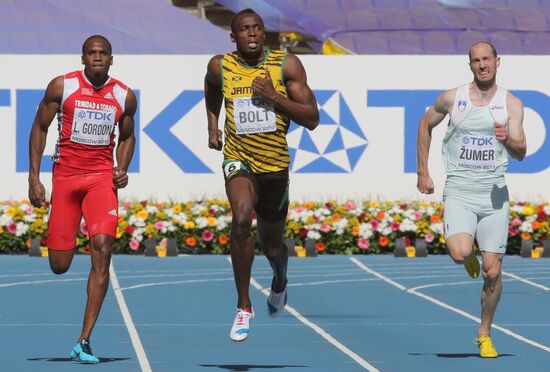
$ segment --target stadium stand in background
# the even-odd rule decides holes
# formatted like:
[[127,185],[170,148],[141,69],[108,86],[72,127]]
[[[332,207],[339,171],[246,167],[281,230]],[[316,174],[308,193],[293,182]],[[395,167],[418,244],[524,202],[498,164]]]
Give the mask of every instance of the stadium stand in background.
[[114,54],[214,54],[230,51],[233,47],[228,37],[227,31],[170,4],[169,0],[100,0],[86,1],[64,0],[1,0],[0,5],[0,13],[2,17],[0,24],[0,54],[74,54],[80,52],[83,40],[94,34],[104,34],[114,46]]
[[[361,54],[464,54],[475,41],[487,40],[493,43],[501,54],[520,54],[537,55],[550,54],[550,0],[282,0],[278,1],[264,0],[199,0],[198,5],[207,17],[222,6],[234,12],[250,6],[263,16],[267,29],[279,34],[280,47],[295,53]],[[197,4],[197,0],[185,2]]]
[[116,47],[116,54],[209,54],[222,53],[232,49],[228,34],[231,17],[237,12],[248,7],[255,9],[264,19],[267,30],[266,46],[300,54],[463,54],[477,40],[487,40],[493,43],[501,54],[516,54],[539,55],[550,54],[550,0],[277,0],[171,0],[107,0],[85,1],[61,0],[1,0],[0,13],[4,16],[0,26],[0,54],[70,54],[80,49],[82,40],[93,33],[104,33]]

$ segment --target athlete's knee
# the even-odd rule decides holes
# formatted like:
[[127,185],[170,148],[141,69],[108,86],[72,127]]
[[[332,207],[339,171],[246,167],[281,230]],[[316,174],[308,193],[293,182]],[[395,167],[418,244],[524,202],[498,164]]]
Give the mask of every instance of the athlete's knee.
[[67,272],[70,266],[70,265],[54,262],[50,262],[50,266],[51,270],[54,274],[59,275],[63,274]]
[[466,257],[458,250],[449,250],[449,254],[453,261],[458,264],[462,264],[466,261],[467,257]]
[[271,261],[272,260],[279,258],[282,254],[287,254],[286,249],[282,242],[277,243],[273,243],[269,242],[271,243],[264,243],[262,249],[267,259]]
[[247,238],[250,233],[251,228],[252,224],[252,217],[243,213],[241,214],[238,213],[233,216],[232,223],[232,232],[236,237],[241,238]]
[[496,266],[490,267],[483,267],[482,271],[482,275],[484,279],[484,280],[490,287],[492,291],[496,285],[501,279],[501,272],[499,267],[495,265]]

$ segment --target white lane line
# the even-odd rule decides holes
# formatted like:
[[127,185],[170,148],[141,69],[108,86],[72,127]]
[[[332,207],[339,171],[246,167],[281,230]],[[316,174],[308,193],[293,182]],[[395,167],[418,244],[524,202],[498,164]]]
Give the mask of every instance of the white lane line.
[[[309,320],[298,312],[298,311],[287,304],[285,309],[301,322],[312,329],[322,337],[356,362],[370,372],[380,372],[377,368],[371,365],[357,354],[338,341],[327,332],[317,325]],[[252,276],[249,281],[253,286],[266,296],[269,296],[269,288],[263,288]],[[228,260],[231,264],[231,259],[229,255]]]
[[152,372],[151,368],[142,344],[128,308],[121,290],[120,286],[114,267],[113,259],[111,261],[110,270],[110,278],[116,298],[122,314],[125,324],[127,328],[140,365],[143,372]]
[[234,278],[223,278],[217,279],[211,278],[213,279],[208,279],[186,280],[181,281],[161,282],[157,282],[140,284],[122,288],[120,288],[120,291],[124,291],[134,289],[157,286],[172,285],[184,284],[203,283],[213,282],[228,281],[232,281]]
[[[358,266],[362,268],[366,271],[382,279],[388,283],[402,290],[415,295],[439,306],[459,314],[480,324],[481,319],[471,314],[447,304],[432,297],[416,291],[415,288],[409,289],[402,285],[369,268],[353,256],[349,259]],[[526,338],[518,334],[496,324],[492,324],[492,328],[496,329],[525,343],[529,344],[550,353],[550,347],[541,344],[535,341]]]
[[[285,309],[300,321],[304,324],[312,329],[322,337],[356,362],[367,370],[373,372],[380,372],[377,368],[373,366],[354,352],[341,343],[323,329],[314,323],[309,320],[301,314],[295,309],[287,304]],[[269,296],[269,288],[263,288],[255,279],[251,277],[250,283],[264,295]]]
[[549,288],[545,286],[531,281],[527,279],[521,277],[512,273],[502,271],[502,274],[506,276],[510,277],[525,283],[532,286],[548,291],[550,290],[550,288]]
[[86,281],[89,280],[86,278],[76,278],[72,279],[56,279],[46,280],[30,281],[20,282],[8,283],[0,284],[0,288],[5,287],[9,287],[21,285],[46,284],[44,283],[48,283],[67,282]]

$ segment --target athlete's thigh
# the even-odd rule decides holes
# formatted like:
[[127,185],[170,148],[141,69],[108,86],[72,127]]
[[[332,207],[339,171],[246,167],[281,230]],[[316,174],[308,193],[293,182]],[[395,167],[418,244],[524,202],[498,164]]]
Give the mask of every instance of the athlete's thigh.
[[259,218],[266,222],[272,222],[277,224],[281,221],[285,221],[288,213],[289,195],[289,178],[288,169],[282,171],[259,175],[257,176],[259,183],[259,199],[255,209]]
[[117,192],[112,179],[112,172],[98,172],[86,175],[86,187],[87,191],[82,203],[82,209],[84,217],[89,233],[89,238],[97,234],[105,234],[115,237],[118,221],[118,203]]
[[509,202],[505,201],[499,209],[495,210],[491,214],[484,216],[479,220],[477,228],[477,239],[479,247],[481,251],[504,254],[506,251],[508,237],[509,215]]
[[222,167],[224,175],[226,194],[230,203],[233,213],[239,215],[244,214],[251,215],[253,209],[257,202],[258,196],[258,181],[255,176],[250,171],[248,166],[242,162],[237,160],[224,160]]
[[444,213],[443,217],[444,227],[444,235],[446,240],[459,233],[468,233],[472,238],[475,237],[478,219],[477,214],[472,210],[470,205],[461,200],[457,200],[452,198],[447,198],[444,202]]
[[80,188],[79,175],[70,175],[60,174],[54,169],[52,192],[48,224],[48,248],[51,250],[70,250],[75,247],[77,230],[82,217],[81,202],[83,195]]

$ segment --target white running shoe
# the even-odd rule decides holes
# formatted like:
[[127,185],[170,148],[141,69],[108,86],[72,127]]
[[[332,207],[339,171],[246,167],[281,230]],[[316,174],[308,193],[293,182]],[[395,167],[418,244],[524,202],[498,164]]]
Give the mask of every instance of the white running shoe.
[[250,319],[254,318],[254,313],[252,309],[245,309],[237,308],[237,313],[230,332],[230,338],[234,341],[238,342],[243,341],[248,337],[250,325]]
[[275,293],[271,288],[270,293],[267,299],[267,310],[269,316],[274,318],[278,316],[282,311],[286,305],[287,301],[287,292],[288,284],[283,291],[279,293]]

